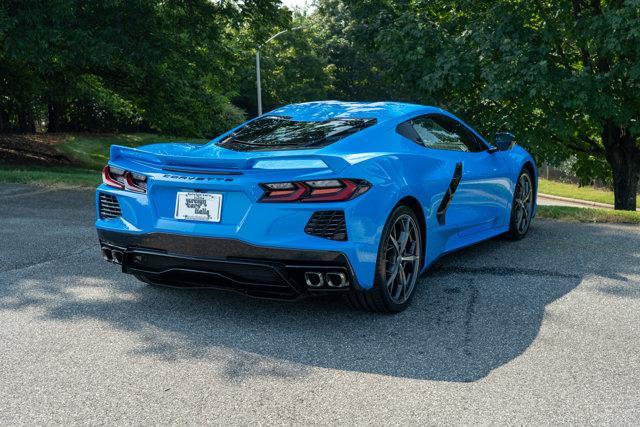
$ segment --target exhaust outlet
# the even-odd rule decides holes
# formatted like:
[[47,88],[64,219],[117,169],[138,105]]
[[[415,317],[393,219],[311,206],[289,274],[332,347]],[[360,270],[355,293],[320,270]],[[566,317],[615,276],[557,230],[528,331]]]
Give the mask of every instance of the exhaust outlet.
[[345,274],[341,272],[331,272],[326,274],[326,280],[328,287],[339,288],[347,287],[349,284]]
[[307,286],[316,288],[321,287],[322,287],[324,283],[324,279],[322,273],[316,272],[305,272],[304,276]]
[[122,264],[123,258],[123,252],[122,252],[114,250],[112,252],[112,258],[114,263],[118,264]]
[[111,249],[110,249],[107,247],[102,247],[101,250],[101,252],[103,259],[109,262],[112,262],[113,260],[113,255]]

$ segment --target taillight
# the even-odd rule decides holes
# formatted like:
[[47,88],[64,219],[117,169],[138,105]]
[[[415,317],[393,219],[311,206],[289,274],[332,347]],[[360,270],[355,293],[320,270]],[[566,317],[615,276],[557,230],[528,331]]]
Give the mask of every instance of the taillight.
[[131,172],[117,167],[107,165],[103,168],[102,175],[103,183],[109,186],[120,189],[124,189],[135,192],[144,193],[146,192],[147,180],[146,176]]
[[288,182],[284,183],[279,183],[263,184],[261,185],[265,192],[260,201],[265,202],[291,202],[298,201],[308,192],[308,188],[303,182]]
[[127,171],[125,174],[125,178],[126,182],[125,188],[128,190],[144,193],[146,192],[147,184],[147,177],[139,174]]
[[366,192],[372,185],[365,180],[353,179],[344,179],[321,180],[271,183],[260,184],[265,192],[259,202],[321,202],[344,201],[350,200]]
[[103,168],[102,177],[103,183],[114,188],[125,189],[124,173],[127,171],[107,165]]

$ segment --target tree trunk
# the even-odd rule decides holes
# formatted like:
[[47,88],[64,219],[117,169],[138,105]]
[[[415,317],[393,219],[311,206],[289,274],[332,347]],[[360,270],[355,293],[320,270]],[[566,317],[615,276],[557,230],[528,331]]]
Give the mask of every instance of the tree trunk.
[[33,115],[30,106],[26,106],[28,107],[23,107],[19,109],[18,114],[18,125],[20,133],[35,133],[35,123]]
[[604,126],[603,135],[603,142],[605,147],[606,157],[612,169],[614,185],[615,209],[620,210],[636,210],[636,202],[638,187],[638,183],[640,176],[640,149],[636,144],[635,140],[626,129],[611,122],[607,122]]
[[49,97],[47,105],[48,107],[48,119],[47,132],[60,132],[61,128],[61,105],[53,100]]

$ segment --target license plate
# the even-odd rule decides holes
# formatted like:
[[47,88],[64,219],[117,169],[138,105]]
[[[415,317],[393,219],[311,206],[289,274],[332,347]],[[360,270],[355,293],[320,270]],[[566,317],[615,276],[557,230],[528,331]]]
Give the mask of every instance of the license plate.
[[175,219],[215,222],[220,222],[221,218],[222,194],[217,194],[190,192],[178,192],[176,200]]

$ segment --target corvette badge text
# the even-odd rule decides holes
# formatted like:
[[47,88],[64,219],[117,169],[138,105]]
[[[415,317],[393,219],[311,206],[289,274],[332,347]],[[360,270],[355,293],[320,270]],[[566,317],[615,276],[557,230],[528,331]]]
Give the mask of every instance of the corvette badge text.
[[202,177],[182,176],[178,175],[164,174],[163,177],[164,178],[181,180],[196,181],[219,181],[230,182],[234,180],[233,178],[229,178],[207,177]]

